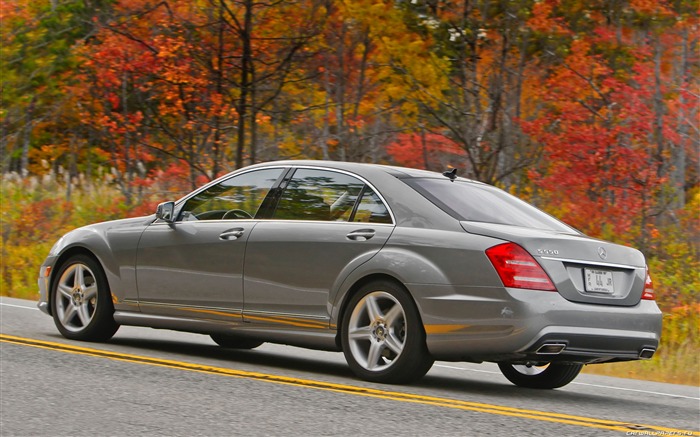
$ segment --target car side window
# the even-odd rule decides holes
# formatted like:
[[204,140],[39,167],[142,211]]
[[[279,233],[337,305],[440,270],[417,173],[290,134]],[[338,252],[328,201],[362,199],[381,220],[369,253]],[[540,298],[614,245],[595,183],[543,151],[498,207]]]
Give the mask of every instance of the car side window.
[[277,207],[273,216],[274,219],[295,220],[340,221],[349,221],[358,196],[365,184],[355,177],[342,173],[324,170],[308,169],[298,169],[281,194]]
[[366,187],[362,195],[362,197],[352,219],[353,222],[384,223],[391,224],[392,222],[391,217],[387,208],[376,193],[371,188]]
[[185,221],[211,220],[248,219],[254,218],[267,195],[285,169],[279,168],[252,171],[231,177],[199,193],[187,200],[180,214],[180,220]]
[[368,186],[362,181],[355,177],[342,173],[327,170],[309,169],[298,169],[295,173],[281,194],[277,207],[273,215],[273,219],[296,220],[329,221],[380,223],[392,223],[390,213],[379,196]]

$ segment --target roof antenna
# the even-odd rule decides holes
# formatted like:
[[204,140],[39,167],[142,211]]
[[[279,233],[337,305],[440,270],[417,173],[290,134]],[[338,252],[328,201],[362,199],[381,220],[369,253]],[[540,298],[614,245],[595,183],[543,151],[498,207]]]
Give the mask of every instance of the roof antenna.
[[454,181],[456,179],[457,175],[456,176],[457,171],[457,168],[453,168],[450,170],[444,171],[442,174],[442,175],[447,177],[452,181]]

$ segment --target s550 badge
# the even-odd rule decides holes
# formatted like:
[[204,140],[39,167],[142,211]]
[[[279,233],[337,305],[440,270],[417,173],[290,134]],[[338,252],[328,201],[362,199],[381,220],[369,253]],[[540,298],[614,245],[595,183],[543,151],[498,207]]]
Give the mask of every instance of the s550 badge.
[[559,253],[559,251],[558,250],[546,249],[537,249],[537,253],[540,255],[558,255]]

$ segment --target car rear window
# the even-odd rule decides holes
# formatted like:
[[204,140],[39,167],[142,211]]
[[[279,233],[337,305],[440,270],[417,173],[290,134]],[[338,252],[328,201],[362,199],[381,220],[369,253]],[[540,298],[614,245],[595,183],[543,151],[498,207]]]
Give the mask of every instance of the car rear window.
[[526,202],[495,187],[479,183],[460,180],[451,181],[447,179],[423,178],[408,178],[402,180],[433,203],[458,220],[509,225],[577,234],[576,230]]

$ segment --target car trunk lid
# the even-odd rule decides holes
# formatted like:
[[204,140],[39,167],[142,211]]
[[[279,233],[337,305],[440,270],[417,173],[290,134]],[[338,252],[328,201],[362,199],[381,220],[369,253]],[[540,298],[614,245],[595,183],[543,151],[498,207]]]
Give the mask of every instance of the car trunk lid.
[[641,299],[646,277],[645,262],[643,255],[635,249],[596,239],[577,233],[565,233],[507,225],[478,222],[462,221],[461,225],[469,233],[497,238],[517,243],[531,254],[548,274],[560,294],[568,300],[576,302],[608,305],[631,306],[636,305]]

